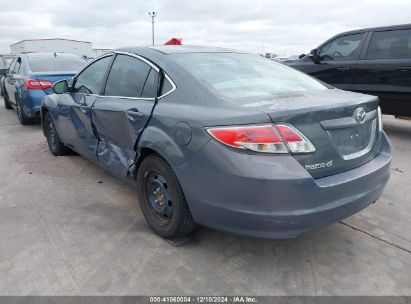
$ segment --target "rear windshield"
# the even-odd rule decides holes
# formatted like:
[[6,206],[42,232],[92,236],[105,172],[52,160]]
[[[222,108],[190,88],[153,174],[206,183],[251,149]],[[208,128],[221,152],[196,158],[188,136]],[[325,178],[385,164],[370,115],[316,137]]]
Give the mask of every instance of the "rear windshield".
[[82,69],[88,62],[80,56],[72,55],[64,54],[66,55],[58,54],[55,56],[51,54],[50,56],[29,56],[28,59],[30,67],[33,72],[46,72],[69,71],[78,71]]
[[257,55],[249,54],[227,53],[189,53],[187,54],[172,54],[173,58],[182,66],[195,77],[209,85],[222,96],[230,98],[255,97],[266,97],[282,94],[322,90],[328,89],[324,85],[309,76],[283,65]]

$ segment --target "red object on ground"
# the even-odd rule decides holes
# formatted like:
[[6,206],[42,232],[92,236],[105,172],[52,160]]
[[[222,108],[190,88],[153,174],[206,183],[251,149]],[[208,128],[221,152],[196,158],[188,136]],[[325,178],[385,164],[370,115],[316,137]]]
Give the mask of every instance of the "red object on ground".
[[173,38],[168,41],[163,44],[167,45],[182,45],[182,38]]

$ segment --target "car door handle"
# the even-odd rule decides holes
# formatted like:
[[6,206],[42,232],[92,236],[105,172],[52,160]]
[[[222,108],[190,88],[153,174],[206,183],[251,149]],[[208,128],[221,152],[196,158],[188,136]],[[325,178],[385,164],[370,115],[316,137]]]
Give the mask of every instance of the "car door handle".
[[396,68],[396,70],[403,71],[411,71],[411,66],[403,66]]
[[137,117],[140,118],[144,116],[144,113],[139,111],[138,109],[134,108],[126,110],[126,114],[133,117]]
[[350,69],[350,67],[337,67],[337,70],[340,71],[349,71]]

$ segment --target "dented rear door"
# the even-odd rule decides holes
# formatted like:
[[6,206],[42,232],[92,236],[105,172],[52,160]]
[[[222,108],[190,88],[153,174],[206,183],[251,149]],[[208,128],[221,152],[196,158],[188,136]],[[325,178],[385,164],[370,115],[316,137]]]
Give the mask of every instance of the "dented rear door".
[[155,99],[158,77],[158,73],[156,69],[146,62],[136,57],[125,54],[117,54],[109,74],[107,80],[103,95],[99,96],[92,107],[92,122],[99,140],[97,151],[97,155],[99,163],[115,175],[122,177],[126,177],[130,166],[134,163],[136,156],[135,145],[139,135],[147,124],[152,112],[155,103]]

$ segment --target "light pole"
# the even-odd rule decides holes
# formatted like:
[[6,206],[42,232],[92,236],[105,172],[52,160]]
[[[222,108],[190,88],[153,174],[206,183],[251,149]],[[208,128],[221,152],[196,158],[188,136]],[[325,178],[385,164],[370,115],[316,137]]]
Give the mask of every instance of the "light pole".
[[154,20],[157,14],[157,12],[151,11],[153,12],[148,12],[148,13],[152,20],[152,45],[154,45],[154,22],[155,22]]

